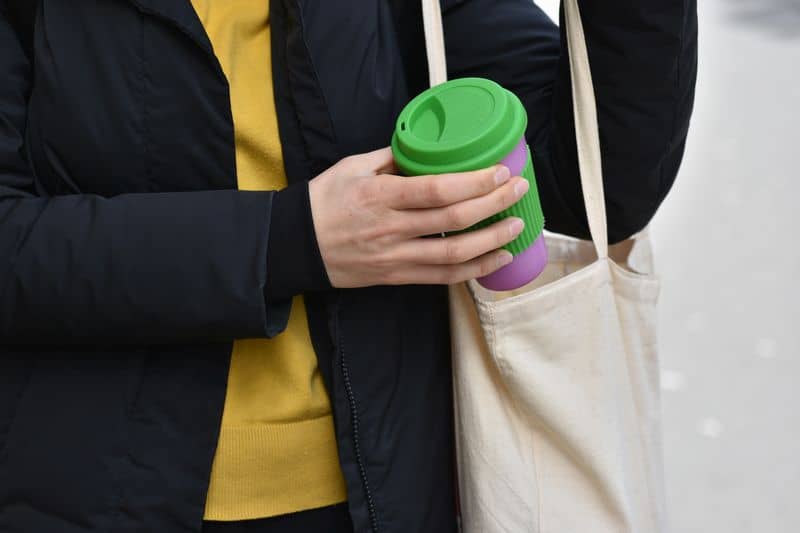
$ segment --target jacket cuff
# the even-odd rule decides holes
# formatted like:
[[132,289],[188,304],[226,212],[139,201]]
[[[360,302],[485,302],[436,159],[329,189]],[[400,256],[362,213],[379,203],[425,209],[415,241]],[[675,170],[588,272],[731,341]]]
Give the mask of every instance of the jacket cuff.
[[302,293],[332,289],[317,242],[311,210],[308,182],[301,180],[275,193],[273,199],[267,253],[267,270],[265,290],[265,297],[268,302],[289,298]]

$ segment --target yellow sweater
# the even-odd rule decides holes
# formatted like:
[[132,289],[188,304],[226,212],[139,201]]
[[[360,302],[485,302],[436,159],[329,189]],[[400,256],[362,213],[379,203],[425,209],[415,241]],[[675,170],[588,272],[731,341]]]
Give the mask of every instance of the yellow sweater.
[[[275,338],[242,340],[234,343],[219,440],[213,463],[204,516],[207,520],[242,520],[278,515],[340,503],[346,500],[345,484],[339,465],[329,399],[318,370],[316,357],[311,344],[303,298],[299,296],[294,299],[288,328]],[[269,0],[191,0],[229,82],[235,134],[237,174],[239,189],[256,190],[280,189],[286,186],[272,90],[269,14]]]

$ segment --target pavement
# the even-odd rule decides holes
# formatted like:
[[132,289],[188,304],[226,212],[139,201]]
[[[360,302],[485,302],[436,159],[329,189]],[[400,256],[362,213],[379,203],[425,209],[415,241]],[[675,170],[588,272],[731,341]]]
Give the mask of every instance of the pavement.
[[[681,533],[800,533],[800,262],[800,239],[794,233],[798,228],[800,120],[800,0],[703,0],[699,1],[700,51],[696,104],[685,159],[673,189],[651,225],[662,286],[659,327],[666,476],[672,532]],[[542,0],[538,4],[553,16],[558,2]]]

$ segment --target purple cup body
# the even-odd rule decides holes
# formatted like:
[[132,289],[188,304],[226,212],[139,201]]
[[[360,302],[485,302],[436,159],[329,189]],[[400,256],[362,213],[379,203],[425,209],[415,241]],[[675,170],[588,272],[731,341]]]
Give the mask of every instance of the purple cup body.
[[[544,269],[547,263],[547,252],[544,235],[542,233],[527,249],[515,256],[511,263],[486,276],[477,279],[478,283],[489,290],[504,291],[516,289],[528,283],[537,277]],[[524,136],[513,150],[498,163],[508,166],[512,176],[521,175],[526,165],[528,156],[527,146]]]

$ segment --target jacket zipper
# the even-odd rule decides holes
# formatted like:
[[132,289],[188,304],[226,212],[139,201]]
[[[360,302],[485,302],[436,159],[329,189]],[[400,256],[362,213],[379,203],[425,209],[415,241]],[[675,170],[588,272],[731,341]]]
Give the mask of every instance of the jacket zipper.
[[369,487],[368,479],[360,448],[359,439],[359,423],[356,405],[355,397],[353,393],[350,378],[349,368],[346,361],[341,341],[341,337],[339,334],[339,352],[341,364],[341,368],[347,397],[350,409],[354,446],[354,450],[362,484],[366,497],[371,526],[373,533],[378,533],[379,531],[377,515],[373,497]]

